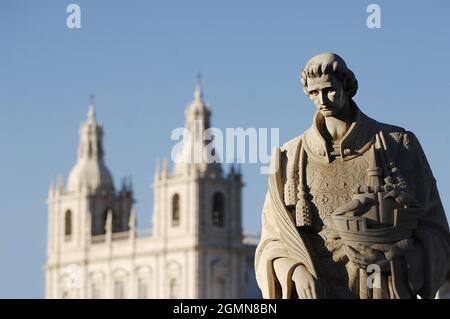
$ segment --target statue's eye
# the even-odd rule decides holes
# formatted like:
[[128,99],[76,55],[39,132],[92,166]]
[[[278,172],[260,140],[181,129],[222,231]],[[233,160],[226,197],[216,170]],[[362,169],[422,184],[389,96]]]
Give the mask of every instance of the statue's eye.
[[310,95],[317,96],[319,94],[318,90],[312,90],[311,92],[310,90]]

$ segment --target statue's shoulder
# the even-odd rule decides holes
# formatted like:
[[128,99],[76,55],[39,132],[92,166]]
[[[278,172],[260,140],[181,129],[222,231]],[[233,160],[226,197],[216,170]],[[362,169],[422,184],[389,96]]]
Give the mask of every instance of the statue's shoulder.
[[364,114],[363,115],[363,120],[366,126],[376,127],[377,133],[382,133],[388,148],[398,148],[402,147],[409,150],[410,146],[414,144],[420,145],[420,144],[415,134],[411,131],[404,128],[400,126],[389,124],[377,121]]
[[377,125],[378,129],[383,135],[388,146],[395,147],[397,148],[400,144],[403,144],[403,141],[407,131],[402,127],[377,121]]
[[289,158],[295,155],[295,154],[299,147],[301,142],[302,142],[302,138],[303,134],[300,135],[286,142],[281,146],[280,151],[285,153],[287,156]]
[[415,134],[411,131],[399,126],[378,122],[379,131],[383,133],[384,138],[388,148],[395,149],[394,154],[395,154],[401,149],[409,151],[410,149],[415,150],[419,147],[420,149],[420,144]]
[[280,157],[279,162],[281,166],[280,170],[282,178],[285,183],[287,182],[287,176],[291,176],[294,171],[295,163],[295,159],[299,149],[301,145],[303,135],[300,135],[284,143],[280,148]]

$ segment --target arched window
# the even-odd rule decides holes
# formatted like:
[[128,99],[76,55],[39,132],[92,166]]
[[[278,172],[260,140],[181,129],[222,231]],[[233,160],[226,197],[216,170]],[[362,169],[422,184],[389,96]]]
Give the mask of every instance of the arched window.
[[226,298],[227,292],[227,284],[226,278],[229,273],[229,269],[225,260],[219,260],[217,259],[211,263],[210,270],[212,280],[210,280],[211,284],[211,297],[213,298],[222,299]]
[[137,285],[137,298],[140,299],[147,299],[148,297],[148,280],[145,278],[138,278]]
[[64,233],[67,240],[70,239],[70,238],[72,234],[72,212],[69,210],[67,210],[65,214],[64,223]]
[[169,298],[172,299],[178,299],[179,297],[179,291],[178,280],[175,278],[171,278],[170,281],[169,286],[170,284],[169,291]]
[[222,277],[218,277],[215,281],[214,298],[217,299],[224,299],[226,295],[226,282],[224,278]]
[[223,193],[217,192],[213,195],[212,217],[212,222],[214,226],[218,226],[220,227],[224,226],[224,198],[222,194]]
[[94,283],[91,283],[91,298],[94,299],[98,299],[102,298],[102,292],[101,294],[102,288],[101,283],[96,282],[92,282]]
[[124,281],[119,279],[114,282],[114,299],[124,299],[125,297],[125,285]]
[[175,226],[179,225],[180,221],[180,198],[178,194],[174,194],[172,198],[172,225]]

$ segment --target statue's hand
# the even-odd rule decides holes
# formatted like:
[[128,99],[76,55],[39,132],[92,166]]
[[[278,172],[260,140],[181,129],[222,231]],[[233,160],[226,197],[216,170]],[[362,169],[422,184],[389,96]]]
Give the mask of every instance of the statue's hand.
[[357,267],[361,269],[366,269],[371,264],[375,264],[379,265],[382,271],[388,271],[390,266],[389,260],[387,260],[383,251],[379,250],[360,244],[356,245],[358,246],[353,246],[345,245],[344,248],[347,255],[350,261]]
[[386,259],[391,260],[402,257],[408,254],[416,248],[417,246],[412,238],[408,238],[410,239],[405,239],[398,241],[390,247],[390,249],[386,251],[385,252]]
[[345,245],[344,249],[349,260],[357,267],[365,270],[369,264],[376,264],[380,266],[382,271],[389,271],[390,265],[390,261],[404,256],[412,251],[415,247],[413,239],[405,239],[399,241],[392,245],[387,245],[379,247],[381,249],[377,249],[360,244],[353,246]]
[[322,297],[321,288],[319,283],[303,265],[298,265],[295,269],[292,276],[292,279],[295,283],[297,294],[300,299],[317,299]]

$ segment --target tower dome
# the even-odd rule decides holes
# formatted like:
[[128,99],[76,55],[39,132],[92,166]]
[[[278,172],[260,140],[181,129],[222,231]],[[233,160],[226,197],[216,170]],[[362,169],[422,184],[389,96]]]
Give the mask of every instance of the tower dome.
[[178,151],[175,156],[175,163],[174,172],[179,173],[196,167],[202,173],[220,176],[222,173],[222,169],[218,155],[215,152],[214,143],[208,139],[206,132],[210,127],[211,107],[207,104],[203,98],[203,92],[201,84],[197,83],[194,93],[194,100],[189,104],[185,110],[185,128],[188,133],[183,139],[182,147]]
[[95,115],[95,110],[91,99],[91,101],[86,122],[82,123],[79,132],[79,138],[78,157],[77,162],[69,174],[67,185],[67,191],[78,191],[82,188],[87,188],[92,191],[101,190],[111,191],[114,190],[113,178],[103,160],[103,149],[102,142],[103,130],[101,125],[96,122]]

